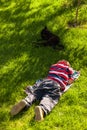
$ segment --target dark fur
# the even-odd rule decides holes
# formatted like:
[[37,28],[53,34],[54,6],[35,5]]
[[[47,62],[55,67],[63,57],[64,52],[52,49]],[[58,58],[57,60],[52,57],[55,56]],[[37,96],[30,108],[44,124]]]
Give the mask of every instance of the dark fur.
[[41,42],[40,40],[38,41],[36,46],[50,46],[54,48],[55,50],[58,46],[58,49],[62,49],[65,47],[61,44],[60,43],[60,38],[51,32],[49,31],[47,27],[44,27],[44,29],[42,29],[41,34]]
[[64,46],[60,44],[60,38],[51,32],[49,31],[47,27],[45,27],[41,32],[41,36],[42,40],[45,40],[43,43],[44,46],[52,46],[55,50],[57,46],[61,48],[62,50],[64,47]]

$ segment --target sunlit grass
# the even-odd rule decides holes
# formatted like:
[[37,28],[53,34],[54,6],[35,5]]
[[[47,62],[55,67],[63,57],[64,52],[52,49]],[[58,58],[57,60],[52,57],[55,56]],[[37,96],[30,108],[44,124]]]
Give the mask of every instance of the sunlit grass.
[[[76,28],[68,28],[68,21],[75,19],[75,14],[76,8],[71,6],[70,5],[70,1],[61,0],[57,1],[43,0],[28,0],[26,1],[22,0],[18,1],[12,0],[11,1],[7,0],[1,0],[0,3],[0,90],[0,130],[52,130],[50,129],[57,130],[86,130],[87,128],[87,87],[87,79],[86,81],[87,73],[87,33],[87,29],[78,27]],[[58,103],[50,114],[46,116],[44,122],[35,122],[34,117],[34,108],[38,103],[34,104],[28,111],[24,112],[24,111],[15,117],[10,116],[9,112],[12,106],[17,102],[26,96],[24,92],[25,87],[30,84],[34,84],[35,80],[45,77],[51,64],[55,63],[57,61],[61,59],[65,59],[69,60],[74,69],[80,70],[81,74],[80,78],[74,83],[72,87],[68,92],[63,95]],[[36,48],[33,45],[33,41],[37,41],[37,39],[40,39],[40,31],[46,24],[49,29],[55,33],[55,34],[60,36],[61,42],[65,47],[65,49],[60,51],[58,50],[54,50],[50,47],[46,47]],[[86,4],[80,6],[79,19],[81,22],[81,26],[86,26],[86,19],[87,15]]]

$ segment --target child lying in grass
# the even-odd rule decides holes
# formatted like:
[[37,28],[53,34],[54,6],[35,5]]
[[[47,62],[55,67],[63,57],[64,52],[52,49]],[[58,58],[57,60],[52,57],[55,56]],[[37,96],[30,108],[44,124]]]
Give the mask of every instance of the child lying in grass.
[[74,70],[74,69],[70,67],[70,63],[69,62],[65,60],[60,60],[62,61],[59,61],[55,64],[54,64],[50,67],[49,72],[46,78],[45,78],[41,80],[40,80],[33,85],[35,86],[29,87],[31,86],[27,87],[26,92],[29,95],[27,96],[22,100],[18,103],[12,107],[11,112],[10,112],[12,116],[16,115],[17,114],[22,110],[25,108],[29,108],[32,104],[34,101],[38,100],[40,101],[39,105],[35,107],[35,119],[36,121],[40,121],[43,120],[46,115],[51,112],[54,107],[58,102],[60,97],[66,90],[70,88],[71,84],[78,78],[80,74],[79,72]]

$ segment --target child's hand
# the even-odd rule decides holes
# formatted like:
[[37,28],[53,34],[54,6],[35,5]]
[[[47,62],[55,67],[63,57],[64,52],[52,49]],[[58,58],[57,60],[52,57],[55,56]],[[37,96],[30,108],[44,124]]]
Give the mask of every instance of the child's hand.
[[68,83],[69,85],[73,83],[75,81],[73,79],[69,79]]

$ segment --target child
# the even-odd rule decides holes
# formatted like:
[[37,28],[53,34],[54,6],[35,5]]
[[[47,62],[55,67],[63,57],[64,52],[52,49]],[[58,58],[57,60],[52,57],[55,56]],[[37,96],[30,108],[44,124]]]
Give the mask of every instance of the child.
[[60,97],[66,90],[70,88],[71,84],[79,77],[80,73],[78,71],[72,70],[74,69],[70,67],[70,63],[69,62],[65,60],[60,60],[62,61],[59,61],[55,64],[52,65],[49,70],[48,74],[46,78],[41,80],[35,84],[35,85],[31,87],[27,87],[26,92],[29,95],[25,97],[25,98],[15,105],[13,107],[10,112],[12,116],[16,115],[17,114],[22,110],[25,108],[29,108],[35,100],[39,100],[40,101],[39,105],[35,107],[35,119],[36,121],[40,121],[44,119],[44,115],[45,117],[48,113],[52,112],[51,111],[58,102]]

